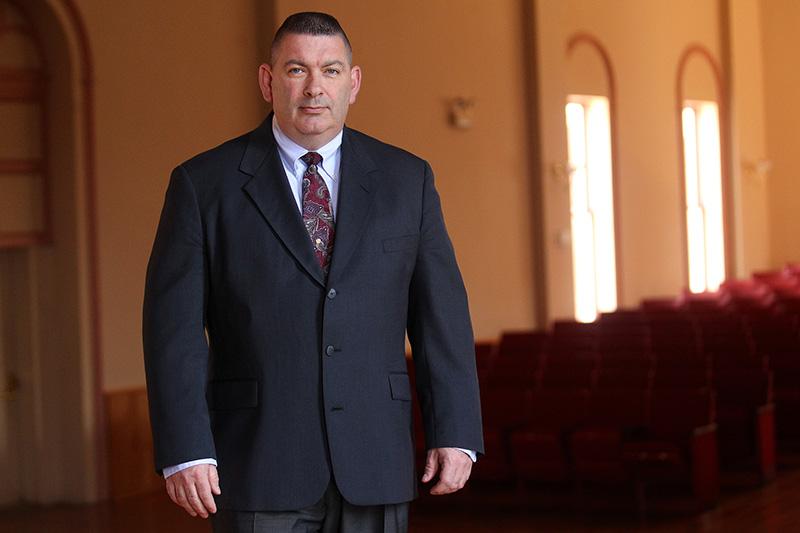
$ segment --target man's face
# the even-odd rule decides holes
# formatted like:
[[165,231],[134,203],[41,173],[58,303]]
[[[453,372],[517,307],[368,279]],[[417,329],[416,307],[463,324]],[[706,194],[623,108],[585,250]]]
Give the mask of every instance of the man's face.
[[299,34],[288,34],[280,41],[272,59],[272,65],[262,64],[259,71],[259,81],[264,99],[271,104],[280,129],[296,143],[310,150],[318,149],[332,139],[343,128],[349,105],[354,103],[360,87],[361,75],[359,67],[350,65],[346,45],[340,36],[319,36]]

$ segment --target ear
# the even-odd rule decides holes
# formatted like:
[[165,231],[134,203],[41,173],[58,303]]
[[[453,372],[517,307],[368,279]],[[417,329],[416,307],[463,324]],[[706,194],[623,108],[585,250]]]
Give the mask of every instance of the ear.
[[260,65],[258,73],[258,80],[262,95],[266,102],[272,103],[272,87],[271,89],[272,78],[271,67],[265,63]]
[[355,103],[357,95],[360,89],[362,76],[361,70],[359,66],[353,66],[350,71],[351,83],[351,91],[349,100],[349,104]]

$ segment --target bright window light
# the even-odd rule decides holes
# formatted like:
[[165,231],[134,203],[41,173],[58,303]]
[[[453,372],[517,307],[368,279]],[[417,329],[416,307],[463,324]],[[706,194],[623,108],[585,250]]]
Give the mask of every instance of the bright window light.
[[691,292],[716,291],[725,279],[725,259],[723,217],[723,205],[718,107],[715,102],[701,101],[685,101],[682,113],[682,122],[686,200],[687,240],[689,271],[689,288]]
[[586,322],[594,321],[599,313],[614,311],[617,305],[611,145],[609,104],[607,98],[596,96],[570,95],[565,108],[567,127],[570,174],[571,234],[572,246],[575,316],[577,321]]

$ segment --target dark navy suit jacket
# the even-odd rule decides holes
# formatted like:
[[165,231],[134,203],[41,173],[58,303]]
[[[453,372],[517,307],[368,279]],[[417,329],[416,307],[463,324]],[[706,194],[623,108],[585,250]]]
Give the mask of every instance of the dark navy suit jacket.
[[416,496],[410,385],[405,356],[405,334],[407,328],[412,350],[427,447],[460,447],[483,452],[481,416],[472,333],[465,290],[444,223],[431,169],[424,160],[348,128],[344,129],[334,250],[328,279],[323,276],[290,190],[271,130],[271,115],[255,130],[186,161],[172,172],[147,272],[143,317],[143,340],[156,469],[210,456],[218,460],[222,495],[216,498],[221,509],[264,511],[295,510],[318,502],[333,475],[341,494],[352,504],[365,505],[404,502]]

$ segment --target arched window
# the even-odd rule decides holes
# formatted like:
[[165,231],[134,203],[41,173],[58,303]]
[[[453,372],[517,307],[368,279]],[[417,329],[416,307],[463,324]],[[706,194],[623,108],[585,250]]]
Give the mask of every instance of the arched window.
[[725,279],[725,257],[723,211],[723,201],[720,144],[719,112],[717,103],[712,101],[686,100],[682,111],[682,123],[684,158],[684,176],[686,211],[688,264],[689,268],[689,287],[692,292],[716,291]]
[[0,126],[0,217],[0,248],[25,246],[50,241],[50,229],[47,169],[47,121],[46,98],[47,93],[44,57],[31,24],[11,2],[0,0]]
[[677,81],[677,106],[681,147],[681,161],[685,239],[685,263],[687,270],[687,282],[689,290],[694,293],[717,290],[726,278],[727,260],[730,254],[728,235],[725,224],[727,179],[724,138],[726,101],[722,81],[721,70],[712,54],[703,46],[695,45],[686,49],[679,62]]
[[615,311],[617,304],[614,225],[613,179],[609,105],[608,98],[602,96],[570,95],[565,108],[568,138],[568,153],[570,169],[570,208],[576,319],[583,322],[595,321],[598,313]]
[[613,71],[608,53],[597,39],[587,34],[576,34],[568,42],[568,92],[565,112],[569,169],[571,245],[572,249],[574,311],[576,320],[583,322],[595,321],[599,313],[614,311],[617,307],[619,286],[617,272],[617,246],[615,205],[614,152],[616,143],[614,136],[615,84]]

